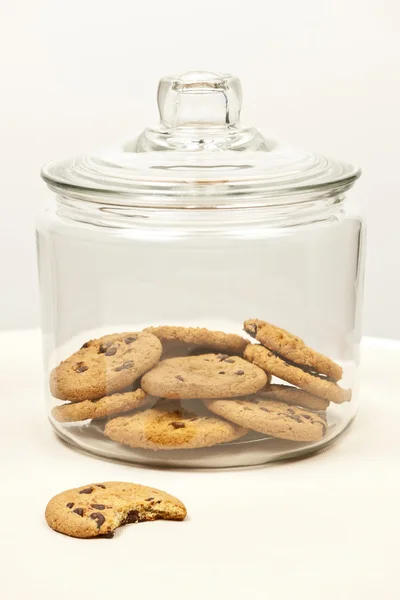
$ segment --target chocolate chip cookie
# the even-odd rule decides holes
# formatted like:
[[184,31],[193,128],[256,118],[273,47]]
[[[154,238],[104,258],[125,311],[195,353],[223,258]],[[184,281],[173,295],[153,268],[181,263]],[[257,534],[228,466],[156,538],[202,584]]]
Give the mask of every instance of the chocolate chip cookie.
[[159,361],[162,350],[161,342],[152,333],[124,333],[108,335],[85,343],[81,349],[65,360],[51,372],[50,387],[52,395],[59,399],[74,402],[97,399],[121,391],[130,386],[144,373],[153,367]]
[[244,322],[244,330],[258,341],[269,350],[277,354],[284,360],[288,360],[301,366],[307,367],[318,373],[324,374],[334,381],[339,381],[342,377],[342,368],[332,360],[309,347],[305,344],[303,340],[287,331],[259,319],[250,319]]
[[224,400],[204,400],[205,405],[210,411],[243,427],[278,438],[300,442],[308,442],[319,441],[325,436],[327,425],[326,418],[317,413],[276,401],[260,399],[257,397],[250,399]]
[[247,430],[223,419],[212,416],[199,416],[181,408],[178,403],[162,400],[154,408],[138,412],[133,415],[117,417],[109,421],[105,427],[105,435],[117,442],[136,448],[142,448],[154,450],[200,448],[212,446],[238,439],[246,434]]
[[187,512],[183,503],[176,498],[162,491],[138,484],[119,482],[105,482],[86,485],[60,493],[51,499],[46,508],[45,517],[49,526],[56,531],[76,538],[112,537],[115,529],[126,524],[160,519],[171,520],[181,520],[185,519]]
[[249,344],[246,348],[244,356],[247,360],[279,378],[310,393],[335,403],[341,403],[351,400],[351,390],[342,388],[335,382],[324,376],[310,371],[305,368],[285,360],[266,348],[260,344]]
[[96,400],[87,400],[80,402],[68,403],[54,407],[51,414],[59,422],[73,422],[103,418],[124,413],[143,406],[151,402],[151,400],[145,392],[139,388],[138,390],[112,394]]
[[142,389],[154,396],[172,399],[225,398],[246,395],[256,392],[266,385],[268,379],[266,373],[260,368],[237,356],[229,356],[225,354],[205,354],[197,356],[172,358],[161,361],[157,366],[143,376],[141,383]]
[[321,410],[325,410],[330,404],[329,400],[316,396],[298,388],[291,386],[276,384],[268,384],[256,395],[262,399],[279,401],[290,405],[294,405],[310,409],[316,411]]
[[214,331],[203,328],[168,326],[159,326],[157,327],[149,327],[144,330],[156,336],[163,344],[164,351],[170,355],[174,354],[177,356],[179,353],[184,356],[190,353],[194,353],[198,350],[211,351],[242,356],[245,348],[249,342],[240,336],[235,334],[229,334],[219,331]]

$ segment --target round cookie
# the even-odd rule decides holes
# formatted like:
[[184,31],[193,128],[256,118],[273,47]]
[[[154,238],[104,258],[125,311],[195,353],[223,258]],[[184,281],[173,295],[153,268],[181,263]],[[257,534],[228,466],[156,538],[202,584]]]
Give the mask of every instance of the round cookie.
[[327,425],[326,419],[319,414],[301,408],[288,406],[286,403],[267,400],[262,400],[257,398],[252,399],[222,400],[203,400],[209,410],[222,417],[242,426],[264,434],[283,439],[301,442],[308,442],[319,441],[325,436]]
[[326,410],[330,403],[329,400],[310,394],[307,392],[298,388],[291,386],[276,384],[269,384],[256,395],[261,399],[274,400],[286,403],[286,404],[300,406],[315,411],[322,410]]
[[252,363],[281,379],[310,393],[338,404],[351,400],[351,390],[341,388],[337,383],[309,371],[305,369],[287,362],[260,344],[249,344],[245,350],[244,357]]
[[184,352],[185,346],[190,348],[190,352],[194,352],[198,349],[211,350],[217,352],[243,356],[244,350],[249,341],[236,334],[229,334],[222,332],[209,330],[205,328],[199,328],[171,326],[159,326],[157,327],[149,327],[143,330],[156,336],[162,342],[164,350],[169,353]]
[[343,374],[341,366],[329,358],[307,346],[302,339],[285,330],[258,319],[251,319],[244,322],[244,330],[268,349],[279,354],[282,358],[295,363],[300,366],[305,366],[315,371],[326,375],[335,381],[341,380]]
[[170,358],[162,361],[154,368],[143,376],[141,383],[142,388],[148,393],[154,396],[172,399],[221,398],[225,398],[246,395],[256,392],[266,385],[268,377],[264,371],[239,357],[222,354],[205,354],[197,356]]
[[83,421],[89,419],[98,419],[127,412],[145,405],[149,403],[151,399],[142,389],[136,389],[138,390],[112,394],[96,400],[88,400],[77,403],[69,403],[54,407],[51,412],[56,421],[61,422],[72,422]]
[[237,425],[213,416],[199,416],[178,407],[176,402],[161,401],[153,408],[138,412],[134,415],[118,417],[111,420],[106,424],[104,434],[115,441],[136,448],[142,448],[156,450],[198,448],[208,447],[235,440],[245,435],[247,431]]
[[50,387],[52,395],[59,399],[74,402],[97,399],[120,391],[131,386],[141,375],[150,369],[159,361],[162,351],[161,343],[154,335],[143,333],[124,333],[108,335],[85,343],[81,349],[65,360],[51,372]]
[[51,499],[46,508],[45,517],[49,526],[56,531],[71,536],[79,538],[89,538],[101,536],[113,537],[113,531],[118,527],[126,524],[159,519],[174,520],[183,520],[187,513],[185,506],[180,500],[162,491],[137,484],[121,482],[105,482],[98,484],[91,484],[62,492]]

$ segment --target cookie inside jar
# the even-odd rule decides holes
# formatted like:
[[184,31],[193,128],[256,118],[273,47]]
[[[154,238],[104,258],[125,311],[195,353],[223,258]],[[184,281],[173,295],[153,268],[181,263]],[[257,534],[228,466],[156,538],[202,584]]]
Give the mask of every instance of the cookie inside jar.
[[[342,376],[343,370],[341,366],[307,346],[302,339],[265,321],[257,320],[257,328],[252,320],[244,322],[243,333],[239,334],[193,327],[149,326],[141,332],[112,333],[82,344],[79,350],[63,360],[51,373],[51,390],[57,390],[58,377],[64,382],[63,390],[71,388],[71,398],[62,397],[63,403],[52,408],[52,418],[56,428],[66,427],[68,434],[89,444],[97,443],[102,453],[129,460],[155,464],[211,466],[228,466],[243,459],[264,462],[266,456],[294,456],[329,443],[336,426],[330,424],[329,413],[333,406],[339,410],[341,405],[351,401],[351,392],[325,373],[318,373],[318,365],[328,365],[331,371]],[[103,370],[101,377],[105,382],[111,369],[113,381],[110,393],[87,400],[88,389],[87,380],[82,385],[83,395],[80,401],[81,372],[73,366],[82,363],[93,366],[97,377],[99,370]],[[125,370],[131,374],[132,382],[126,387],[126,378],[121,378],[117,392],[114,374]],[[126,368],[127,351],[124,346],[129,346],[129,357],[136,367]],[[64,383],[66,364],[72,364],[69,381]],[[277,344],[273,334],[281,338],[280,353],[275,350]],[[273,350],[267,346],[267,332],[273,339]],[[97,381],[92,396],[99,395]],[[299,358],[297,363],[290,359],[295,355]],[[113,351],[122,343],[122,351]]]

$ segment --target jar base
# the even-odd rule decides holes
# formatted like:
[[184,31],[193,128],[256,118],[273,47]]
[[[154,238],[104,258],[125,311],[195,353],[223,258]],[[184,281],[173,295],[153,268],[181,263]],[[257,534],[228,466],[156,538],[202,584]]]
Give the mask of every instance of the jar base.
[[214,446],[210,448],[152,451],[120,445],[104,437],[102,421],[84,423],[80,425],[62,426],[51,418],[48,419],[59,437],[70,445],[86,453],[112,460],[151,467],[174,468],[228,468],[260,465],[281,460],[300,458],[320,451],[329,446],[349,428],[356,415],[356,410],[349,418],[340,420],[336,418],[334,423],[328,423],[328,430],[323,440],[316,442],[294,442],[276,438],[263,436],[254,432],[238,441]]

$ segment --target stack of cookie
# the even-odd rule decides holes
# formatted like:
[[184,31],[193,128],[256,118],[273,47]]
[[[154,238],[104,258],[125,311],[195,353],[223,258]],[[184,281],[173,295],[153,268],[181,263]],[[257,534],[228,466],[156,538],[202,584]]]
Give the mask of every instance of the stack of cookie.
[[[266,435],[293,441],[312,442],[321,440],[327,431],[326,410],[330,401],[338,403],[350,400],[351,392],[340,387],[337,382],[342,376],[342,368],[330,359],[307,347],[300,338],[260,320],[247,320],[243,328],[259,343],[252,343],[238,335],[212,331],[202,328],[171,327],[150,327],[139,333],[113,334],[85,343],[80,350],[61,363],[51,374],[50,388],[53,396],[67,402],[53,409],[52,414],[56,421],[68,422],[108,418],[103,433],[112,440],[132,447],[156,450],[207,447],[241,438],[251,430]],[[272,374],[292,385],[270,384]],[[189,411],[183,403],[188,399],[195,408]]]

